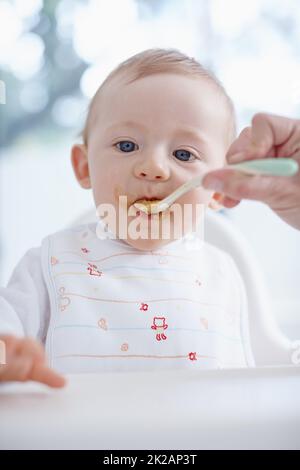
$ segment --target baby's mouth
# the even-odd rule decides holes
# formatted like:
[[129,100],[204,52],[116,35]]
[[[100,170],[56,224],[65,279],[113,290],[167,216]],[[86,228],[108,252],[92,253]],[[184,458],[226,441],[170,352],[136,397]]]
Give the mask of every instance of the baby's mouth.
[[151,208],[156,205],[162,200],[161,198],[153,197],[152,198],[148,197],[141,197],[143,198],[136,199],[128,203],[128,215],[135,217],[145,217],[152,218],[153,214],[152,213]]
[[140,199],[134,202],[134,205],[139,204],[140,204],[145,207],[146,211],[147,214],[150,215],[152,211],[152,207],[156,205],[157,203],[161,201],[161,199],[154,198],[148,199],[142,198],[144,199]]
[[[150,198],[148,197],[144,197],[134,201],[131,206],[133,207],[136,212],[135,216],[145,216],[151,219],[153,215],[157,213],[155,209],[162,199],[160,198],[154,197]],[[157,214],[161,215],[161,212]]]

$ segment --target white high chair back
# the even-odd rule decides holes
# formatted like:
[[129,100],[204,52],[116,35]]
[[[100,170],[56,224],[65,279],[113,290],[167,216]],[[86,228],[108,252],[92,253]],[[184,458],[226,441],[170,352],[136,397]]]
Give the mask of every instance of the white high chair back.
[[[205,241],[228,253],[232,257],[235,262],[244,282],[245,287],[248,300],[249,322],[251,343],[255,361],[257,366],[272,365],[292,365],[291,356],[292,351],[291,346],[291,340],[286,337],[280,330],[271,311],[271,305],[269,295],[261,269],[254,253],[249,243],[235,226],[221,213],[214,213],[207,211],[205,217],[205,224],[204,233]],[[73,226],[97,221],[95,210],[91,210],[83,215],[74,222]]]
[[247,293],[251,343],[256,365],[292,365],[291,358],[291,340],[286,337],[280,330],[272,314],[270,298],[269,294],[261,268],[252,247],[239,230],[223,215],[219,213],[215,214],[207,211],[205,227],[205,240],[228,253],[232,257],[236,264],[243,279]]

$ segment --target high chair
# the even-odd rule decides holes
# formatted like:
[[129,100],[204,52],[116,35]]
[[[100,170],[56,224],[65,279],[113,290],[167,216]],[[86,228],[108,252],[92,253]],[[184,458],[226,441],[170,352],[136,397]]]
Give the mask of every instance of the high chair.
[[[293,365],[291,358],[292,352],[292,341],[281,332],[272,313],[270,298],[260,266],[251,246],[242,234],[226,217],[222,212],[217,213],[207,210],[205,215],[204,224],[204,237],[205,241],[228,253],[234,260],[244,282],[248,301],[249,323],[251,344],[256,366],[279,365]],[[95,210],[87,212],[77,219],[72,225],[73,226],[97,221]]]

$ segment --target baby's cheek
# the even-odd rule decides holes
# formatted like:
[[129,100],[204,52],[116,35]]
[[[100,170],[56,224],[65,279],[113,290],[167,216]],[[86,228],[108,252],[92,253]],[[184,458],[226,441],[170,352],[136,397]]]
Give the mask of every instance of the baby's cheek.
[[113,195],[114,201],[117,205],[119,202],[119,197],[123,195],[123,196],[126,195],[125,191],[119,183],[115,183],[117,184],[113,184]]
[[92,178],[93,182],[93,189],[99,203],[103,202],[104,203],[115,203],[115,199],[117,196],[117,190],[121,191],[117,186],[118,179],[117,175],[109,169],[102,166],[101,168],[96,168]]
[[205,189],[201,187],[187,193],[183,196],[181,200],[182,204],[193,204],[191,205],[202,204],[207,205],[211,199],[213,192],[211,191],[205,190]]
[[103,180],[103,181],[99,179],[93,186],[93,195],[96,207],[98,208],[99,206],[104,205],[110,204],[111,206],[115,206],[115,201],[114,203],[112,192],[112,188],[106,183],[108,182]]
[[212,197],[214,193],[215,192],[211,191],[203,190],[202,193],[201,198],[199,202],[200,204],[201,202],[206,208],[212,199]]

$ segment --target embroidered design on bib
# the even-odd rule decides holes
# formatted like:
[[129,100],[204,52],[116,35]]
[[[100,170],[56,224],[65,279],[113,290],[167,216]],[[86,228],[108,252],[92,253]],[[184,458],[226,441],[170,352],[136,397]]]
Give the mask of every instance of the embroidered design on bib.
[[61,311],[63,311],[70,305],[71,301],[71,299],[67,296],[65,294],[65,288],[63,287],[62,286],[59,290],[60,295],[59,296],[59,307]]
[[167,323],[166,325],[165,322],[165,317],[154,317],[153,319],[153,323],[150,328],[156,331],[156,340],[158,341],[165,340],[168,338],[167,337],[164,333],[164,329],[165,331],[168,327]]
[[142,311],[147,311],[148,309],[148,304],[146,303],[141,303],[141,306],[139,310]]
[[191,361],[196,361],[197,359],[196,354],[198,353],[194,352],[190,352],[188,356]]
[[104,330],[107,330],[108,328],[106,319],[102,318],[100,320],[99,318],[98,325],[99,327]]
[[90,275],[96,276],[100,276],[99,277],[103,274],[102,272],[98,270],[97,265],[96,265],[89,263],[88,264],[87,270],[88,270]]

